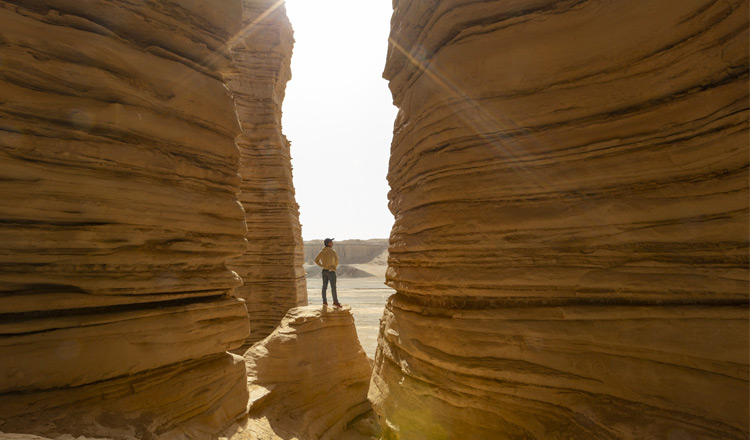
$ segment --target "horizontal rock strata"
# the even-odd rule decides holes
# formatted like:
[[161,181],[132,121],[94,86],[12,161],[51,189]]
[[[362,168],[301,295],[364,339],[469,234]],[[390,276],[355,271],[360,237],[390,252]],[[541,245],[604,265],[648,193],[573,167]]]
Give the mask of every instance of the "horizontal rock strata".
[[385,425],[398,430],[391,438],[468,438],[473,439],[504,438],[690,438],[713,439],[744,438],[747,413],[747,349],[736,341],[748,342],[747,307],[673,306],[635,306],[626,308],[605,306],[517,307],[464,310],[426,307],[408,302],[398,295],[389,302],[383,321],[370,396]]
[[0,417],[5,423],[1,427],[8,432],[22,432],[31,430],[54,437],[64,434],[85,432],[89,436],[136,439],[155,438],[215,438],[215,433],[247,410],[248,395],[244,360],[237,355],[219,354],[192,361],[183,362],[132,375],[72,388],[68,387],[25,393],[11,393],[3,395]]
[[[343,439],[345,429],[357,419],[365,416],[372,410],[367,398],[371,368],[368,360],[358,341],[353,317],[349,308],[338,309],[307,306],[290,310],[274,333],[246,352],[250,398],[249,420],[244,434],[238,433],[231,439],[238,440],[246,438],[259,439],[289,438],[310,439]],[[250,431],[256,436],[246,437]]]
[[[96,306],[127,303],[118,296],[150,295],[150,302],[172,299],[168,294],[211,296],[238,285],[238,278],[222,264],[227,257],[242,251],[245,242],[236,238],[246,230],[236,196],[238,151],[232,139],[239,133],[230,96],[215,69],[230,61],[205,48],[219,48],[225,35],[215,35],[217,23],[205,22],[206,29],[182,25],[178,14],[203,13],[177,7],[161,11],[154,6],[132,10],[107,2],[95,2],[84,12],[78,2],[59,1],[45,4],[4,2],[0,14],[3,25],[2,116],[0,129],[3,169],[2,192],[4,198],[2,292],[4,301],[24,302],[14,296],[34,295],[41,306],[63,293],[70,308],[90,306],[89,296]],[[132,28],[105,31],[94,14],[133,18]],[[164,30],[182,29],[184,41],[174,47],[155,39]],[[54,42],[41,38],[55,31]]]
[[746,438],[748,434],[748,2],[590,1],[492,1],[445,0],[428,2],[395,1],[386,74],[398,109],[389,172],[391,210],[397,218],[392,232],[387,283],[397,291],[384,316],[370,397],[390,438],[551,438]]
[[243,278],[243,285],[234,290],[235,295],[246,300],[252,331],[241,351],[269,335],[279,323],[289,309],[307,304],[305,273],[302,268],[303,250],[299,217],[292,180],[290,145],[281,130],[281,108],[287,81],[291,78],[290,63],[293,42],[292,31],[283,3],[273,0],[243,0],[242,30],[233,38],[231,52],[235,62],[235,70],[226,77],[233,92],[243,133],[238,139],[242,178],[240,199],[246,211],[248,245],[244,254],[227,264]]
[[245,304],[229,295],[241,279],[224,265],[227,259],[244,252],[246,227],[242,208],[237,197],[239,152],[233,139],[240,133],[234,103],[221,75],[232,67],[227,41],[240,28],[241,2],[171,1],[130,2],[54,0],[42,1],[0,0],[0,197],[3,201],[0,225],[0,420],[17,432],[39,434],[106,435],[101,426],[137,433],[140,439],[173,431],[214,433],[244,413],[247,394],[243,378],[244,367],[225,351],[240,346],[248,332]]
[[188,359],[197,359],[236,347],[244,340],[247,328],[245,308],[235,299],[220,299],[207,302],[174,306],[161,305],[142,310],[93,314],[85,313],[4,323],[0,323],[0,356],[3,360],[4,374],[0,378],[0,389],[7,391],[23,391],[81,385],[149,370]]

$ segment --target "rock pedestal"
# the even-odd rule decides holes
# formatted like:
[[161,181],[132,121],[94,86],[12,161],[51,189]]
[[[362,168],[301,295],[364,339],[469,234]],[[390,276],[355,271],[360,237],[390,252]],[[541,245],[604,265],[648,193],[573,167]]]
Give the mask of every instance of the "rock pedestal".
[[384,314],[370,395],[389,439],[444,438],[747,438],[748,422],[748,2],[654,1],[616,2],[484,1],[447,0],[424,2],[395,1],[386,75],[398,109],[389,172],[391,210],[396,219],[391,238],[387,283],[397,291]]
[[372,412],[366,397],[372,369],[366,355],[358,341],[353,317],[348,306],[341,309],[316,305],[291,309],[273,333],[246,352],[250,398],[249,422],[238,432],[233,430],[231,440],[258,439],[297,438],[303,440],[345,438],[344,431]]

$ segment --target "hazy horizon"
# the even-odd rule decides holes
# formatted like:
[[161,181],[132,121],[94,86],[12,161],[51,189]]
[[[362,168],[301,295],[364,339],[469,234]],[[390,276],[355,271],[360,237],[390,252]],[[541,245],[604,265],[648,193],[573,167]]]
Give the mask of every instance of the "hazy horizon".
[[[350,239],[352,238],[344,239],[339,239],[334,237],[335,241],[335,242],[356,241],[362,241],[383,240],[387,240],[390,238],[388,237],[383,237],[364,239]],[[322,242],[325,238],[318,239],[317,238],[315,239],[304,239],[303,241],[307,242],[314,241],[320,241]],[[330,238],[331,237],[326,237],[326,238]]]

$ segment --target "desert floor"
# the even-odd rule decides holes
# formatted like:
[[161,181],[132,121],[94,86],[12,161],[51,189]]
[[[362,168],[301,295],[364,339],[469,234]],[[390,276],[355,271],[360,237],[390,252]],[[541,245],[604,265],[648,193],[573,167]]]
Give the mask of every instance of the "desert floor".
[[[337,283],[337,292],[339,301],[343,304],[351,306],[352,312],[354,316],[359,340],[368,357],[374,358],[380,321],[387,298],[396,291],[384,285],[386,265],[381,265],[360,264],[358,265],[350,265],[374,275],[373,277],[361,278],[338,278]],[[308,301],[310,305],[322,305],[321,289],[322,285],[322,278],[307,278]],[[329,306],[333,303],[329,287],[327,294]]]

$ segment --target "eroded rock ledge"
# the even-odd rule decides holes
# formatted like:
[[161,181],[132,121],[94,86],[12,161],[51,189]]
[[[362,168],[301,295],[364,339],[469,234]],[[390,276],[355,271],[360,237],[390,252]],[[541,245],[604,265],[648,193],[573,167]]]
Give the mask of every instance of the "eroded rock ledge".
[[389,438],[748,438],[748,3],[740,0],[723,2],[489,1],[449,0],[422,2],[396,1],[385,74],[398,107],[389,172],[391,209],[396,219],[391,238],[387,283],[396,290],[384,315],[370,396]]

